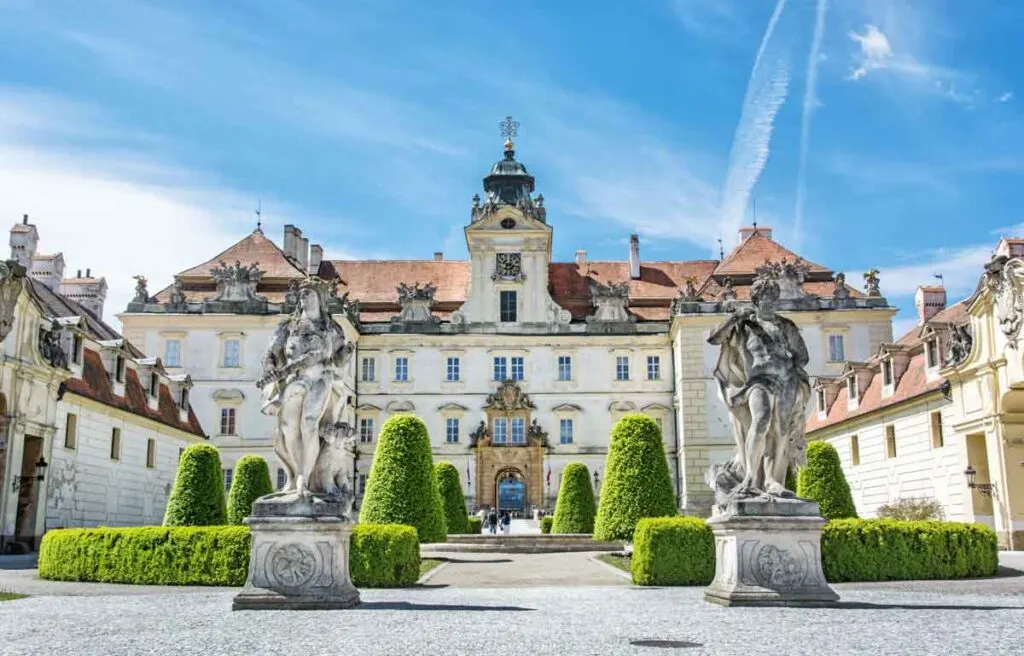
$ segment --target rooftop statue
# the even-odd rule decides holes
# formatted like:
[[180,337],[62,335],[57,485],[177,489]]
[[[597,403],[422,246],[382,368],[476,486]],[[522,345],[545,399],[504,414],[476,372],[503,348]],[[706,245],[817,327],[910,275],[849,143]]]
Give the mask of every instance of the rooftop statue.
[[26,268],[14,260],[0,261],[0,343],[6,337],[13,327],[14,311],[26,277]]
[[286,471],[286,485],[273,496],[289,499],[314,495],[350,504],[353,498],[351,481],[355,443],[354,392],[350,383],[354,344],[347,342],[342,330],[332,319],[327,308],[329,285],[319,278],[308,277],[299,284],[298,303],[290,318],[280,324],[263,359],[264,376],[257,384],[264,394],[263,413],[277,417],[274,432],[274,448]]
[[733,458],[726,463],[713,465],[706,477],[716,496],[716,504],[723,507],[730,501],[753,497],[786,498],[795,496],[783,485],[790,464],[802,464],[805,456],[805,408],[810,395],[809,381],[804,368],[809,360],[806,345],[796,325],[775,311],[781,293],[778,267],[761,268],[751,288],[752,305],[737,310],[709,337],[708,342],[722,347],[714,375],[719,383],[721,396],[728,408],[736,447]]

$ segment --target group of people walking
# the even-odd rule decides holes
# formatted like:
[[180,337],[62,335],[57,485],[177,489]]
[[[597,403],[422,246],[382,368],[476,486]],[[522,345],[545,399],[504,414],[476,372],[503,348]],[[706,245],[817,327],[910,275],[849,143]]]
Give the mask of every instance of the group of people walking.
[[486,530],[491,534],[496,534],[499,530],[504,534],[510,534],[511,516],[508,510],[499,512],[493,508],[487,515],[484,522]]

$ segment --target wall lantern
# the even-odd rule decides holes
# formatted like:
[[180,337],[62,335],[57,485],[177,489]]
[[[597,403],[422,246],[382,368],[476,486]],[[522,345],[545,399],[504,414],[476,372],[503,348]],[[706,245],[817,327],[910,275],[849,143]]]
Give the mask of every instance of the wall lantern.
[[995,483],[977,483],[976,478],[977,472],[969,463],[964,472],[969,489],[978,489],[984,495],[992,496],[995,490]]
[[12,490],[17,491],[22,486],[34,479],[40,482],[44,481],[45,477],[45,471],[49,463],[41,455],[39,459],[35,464],[36,472],[34,475],[26,476],[17,475],[13,477]]

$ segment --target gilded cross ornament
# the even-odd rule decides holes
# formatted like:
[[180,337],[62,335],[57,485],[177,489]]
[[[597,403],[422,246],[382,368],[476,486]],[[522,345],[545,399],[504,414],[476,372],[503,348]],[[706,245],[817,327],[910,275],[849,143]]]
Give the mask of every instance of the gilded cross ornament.
[[498,123],[502,136],[508,139],[518,136],[518,130],[520,126],[520,122],[513,120],[512,116],[506,116],[505,119]]

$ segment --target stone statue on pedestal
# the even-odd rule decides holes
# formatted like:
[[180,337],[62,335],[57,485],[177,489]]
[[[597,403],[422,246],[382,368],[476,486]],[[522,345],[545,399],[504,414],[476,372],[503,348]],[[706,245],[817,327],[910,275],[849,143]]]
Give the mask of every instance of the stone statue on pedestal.
[[263,412],[275,417],[274,447],[287,475],[283,488],[254,502],[251,516],[244,521],[253,529],[248,581],[233,602],[233,609],[314,609],[347,608],[359,604],[359,594],[349,575],[349,540],[353,525],[350,515],[354,499],[353,481],[355,474],[355,425],[352,357],[355,349],[328,312],[329,283],[313,276],[299,282],[296,307],[291,317],[280,324],[263,359],[264,375],[256,384],[263,393]]
[[715,495],[714,515],[708,520],[716,539],[716,575],[705,593],[706,601],[726,605],[832,605],[839,598],[824,579],[820,555],[820,534],[825,522],[816,503],[798,498],[784,486],[788,467],[806,462],[804,426],[810,387],[805,369],[809,359],[805,343],[795,322],[776,313],[776,305],[783,290],[778,276],[787,274],[784,267],[766,266],[759,269],[751,291],[751,307],[737,308],[709,338],[709,343],[720,346],[720,355],[714,374],[730,416],[735,451],[729,462],[711,465],[706,478]]
[[26,275],[26,268],[14,260],[0,261],[0,343],[4,340],[13,327],[14,310],[25,283]]

